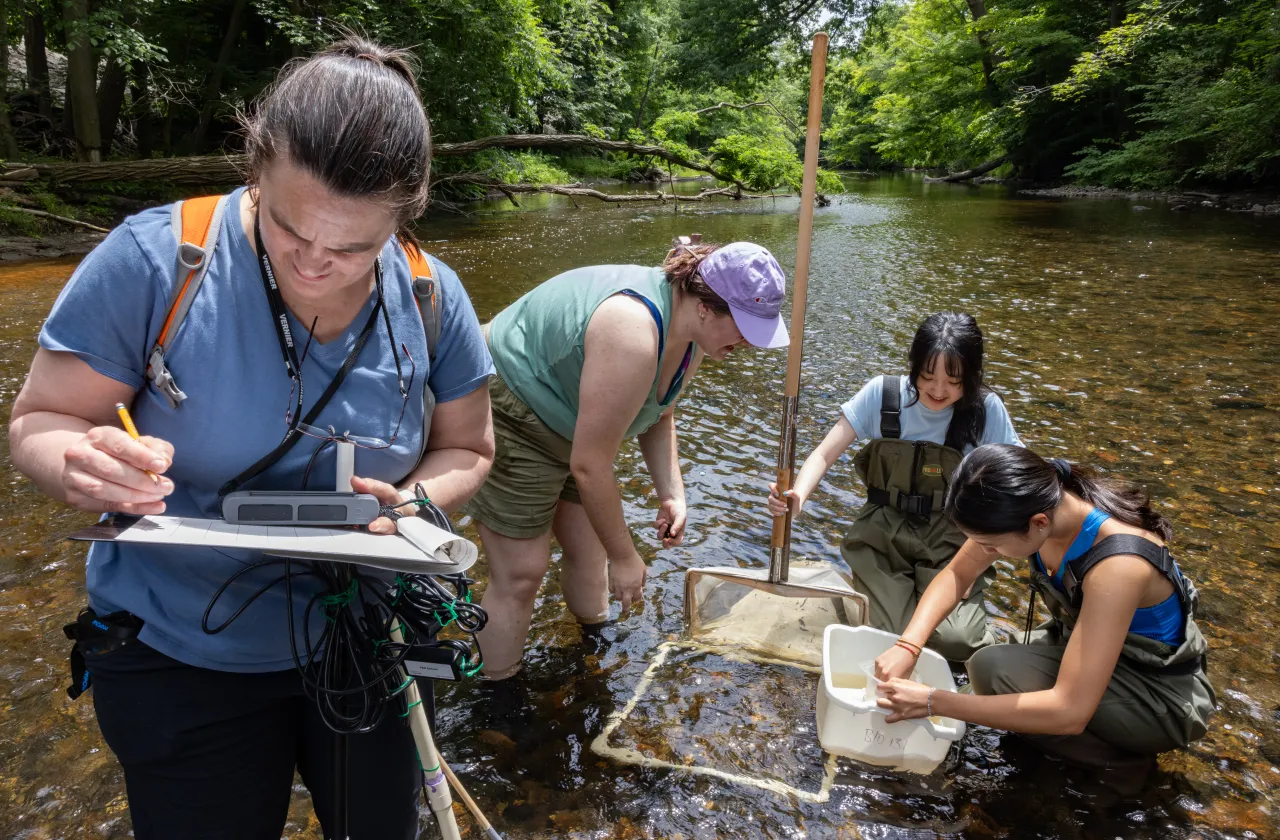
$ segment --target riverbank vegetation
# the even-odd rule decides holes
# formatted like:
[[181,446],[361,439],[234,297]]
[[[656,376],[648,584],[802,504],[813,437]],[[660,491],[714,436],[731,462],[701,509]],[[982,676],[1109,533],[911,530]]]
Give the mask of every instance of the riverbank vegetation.
[[[80,168],[56,170],[56,161],[106,162],[236,154],[239,144],[236,119],[285,62],[320,47],[341,27],[357,28],[386,43],[413,45],[437,144],[504,138],[477,152],[437,157],[439,194],[445,202],[481,194],[497,185],[543,185],[607,179],[666,181],[681,174],[708,174],[740,194],[798,188],[807,89],[809,36],[820,27],[833,33],[822,162],[830,169],[929,168],[966,178],[988,173],[1036,182],[1063,180],[1128,188],[1280,189],[1280,6],[1269,0],[382,0],[0,0],[0,185],[3,203],[43,206],[59,191],[64,202]],[[211,186],[235,171],[207,156],[184,168],[187,185],[207,166]],[[175,169],[158,167],[113,179],[173,181]],[[527,135],[565,138],[560,143],[520,141]],[[821,189],[839,189],[828,171]]]
[[828,140],[834,161],[868,168],[888,164],[959,169],[995,160],[1010,174],[1038,182],[1066,177],[1085,184],[1162,189],[1192,186],[1243,189],[1280,187],[1280,4],[1268,0],[923,0],[879,6],[869,14],[857,46],[836,61],[832,91],[837,100]]

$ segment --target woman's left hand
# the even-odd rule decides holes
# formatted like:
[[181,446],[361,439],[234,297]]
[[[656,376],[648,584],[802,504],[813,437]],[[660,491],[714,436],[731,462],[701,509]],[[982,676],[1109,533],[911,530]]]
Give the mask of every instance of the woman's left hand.
[[[374,495],[382,506],[396,506],[402,504],[404,500],[399,490],[390,484],[377,480],[358,477],[353,477],[351,481],[353,492]],[[368,525],[368,529],[371,533],[389,535],[393,535],[398,533],[395,523],[388,517],[380,516]],[[413,515],[409,509],[405,508],[406,515]]]
[[658,537],[662,542],[663,548],[668,548],[682,544],[687,515],[687,508],[684,498],[662,500],[655,522]]
[[879,685],[878,707],[891,711],[885,721],[892,723],[904,720],[922,718],[928,716],[929,696],[932,690],[929,686],[913,681],[900,678],[895,678]]

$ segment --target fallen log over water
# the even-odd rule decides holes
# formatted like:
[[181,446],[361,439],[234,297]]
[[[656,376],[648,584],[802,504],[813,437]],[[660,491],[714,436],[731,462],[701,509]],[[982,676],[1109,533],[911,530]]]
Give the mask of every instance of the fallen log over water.
[[684,195],[668,192],[612,194],[578,184],[564,185],[544,185],[510,184],[475,173],[460,173],[441,177],[441,182],[459,185],[480,186],[503,193],[513,205],[519,206],[515,194],[547,193],[575,198],[579,197],[590,198],[609,203],[664,202],[700,202],[713,197],[722,197],[738,200],[777,197],[773,194],[748,193],[735,187],[706,188],[694,195]]
[[973,168],[941,177],[925,177],[925,182],[942,182],[953,183],[967,181],[985,174],[997,168],[1007,160],[1006,156],[1001,156]]
[[[47,177],[61,183],[89,183],[111,181],[146,181],[190,185],[220,186],[243,181],[244,154],[88,163],[58,163],[4,164],[0,172],[0,181],[34,170],[41,177]],[[563,150],[585,148],[655,157],[686,168],[709,174],[746,192],[745,184],[710,165],[688,159],[661,146],[609,140],[583,135],[546,135],[518,134],[494,136],[466,142],[434,144],[432,150],[435,158],[460,157],[488,149],[520,149]]]

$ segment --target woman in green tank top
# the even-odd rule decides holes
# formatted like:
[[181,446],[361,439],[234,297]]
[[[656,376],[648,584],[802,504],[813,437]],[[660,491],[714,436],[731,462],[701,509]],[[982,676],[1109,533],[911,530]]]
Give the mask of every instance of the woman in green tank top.
[[536,597],[549,564],[552,532],[563,549],[561,585],[569,610],[586,626],[606,620],[610,593],[621,602],[623,616],[641,602],[646,570],[624,518],[613,462],[624,439],[637,438],[660,502],[655,524],[664,548],[682,543],[686,513],[674,422],[674,404],[705,356],[720,362],[742,343],[774,348],[789,344],[780,312],[786,287],[783,271],[768,250],[749,242],[720,246],[683,243],[669,252],[662,268],[607,264],[570,271],[546,281],[496,316],[486,330],[497,372],[490,386],[497,454],[487,481],[464,509],[476,519],[489,564],[489,579],[482,603],[490,619],[480,638],[487,676],[498,680],[518,672]]

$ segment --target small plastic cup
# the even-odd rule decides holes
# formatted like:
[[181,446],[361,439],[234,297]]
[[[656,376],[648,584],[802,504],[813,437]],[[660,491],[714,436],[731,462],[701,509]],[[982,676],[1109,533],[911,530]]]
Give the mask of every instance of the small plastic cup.
[[875,704],[878,699],[878,687],[881,681],[875,676],[875,660],[867,660],[859,665],[866,676],[866,684],[864,692],[864,702]]

